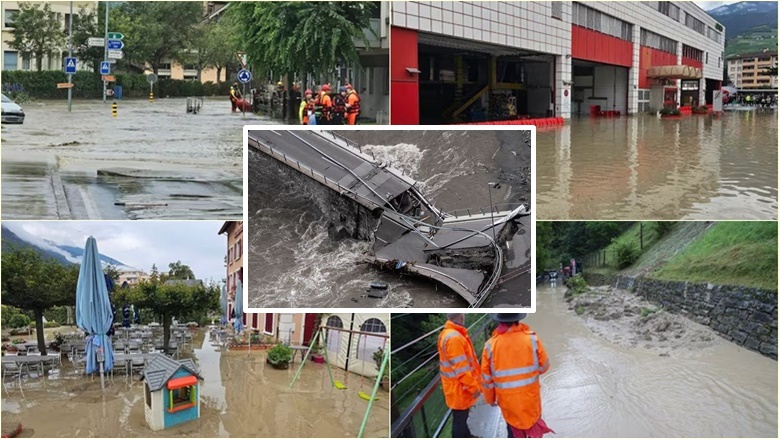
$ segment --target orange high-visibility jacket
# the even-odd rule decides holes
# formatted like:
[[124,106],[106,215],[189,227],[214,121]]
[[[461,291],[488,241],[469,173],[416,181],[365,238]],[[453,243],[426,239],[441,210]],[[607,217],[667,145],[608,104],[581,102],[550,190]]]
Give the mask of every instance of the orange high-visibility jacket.
[[522,322],[501,334],[496,331],[486,343],[483,351],[481,367],[482,371],[483,393],[486,403],[491,404],[497,402],[507,423],[518,429],[529,429],[541,416],[540,376],[549,369],[549,361],[543,346],[536,333]]
[[475,404],[481,390],[479,362],[466,328],[448,321],[439,336],[438,345],[442,386],[445,397],[446,405],[450,408],[456,410],[468,409]]

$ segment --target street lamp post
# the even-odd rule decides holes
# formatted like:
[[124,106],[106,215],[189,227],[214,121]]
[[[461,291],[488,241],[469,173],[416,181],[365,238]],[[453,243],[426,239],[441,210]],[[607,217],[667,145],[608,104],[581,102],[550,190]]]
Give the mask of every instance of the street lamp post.
[[494,243],[496,240],[495,228],[494,219],[494,210],[492,200],[492,189],[496,189],[500,188],[500,183],[489,182],[489,194],[491,213],[491,228],[493,233]]

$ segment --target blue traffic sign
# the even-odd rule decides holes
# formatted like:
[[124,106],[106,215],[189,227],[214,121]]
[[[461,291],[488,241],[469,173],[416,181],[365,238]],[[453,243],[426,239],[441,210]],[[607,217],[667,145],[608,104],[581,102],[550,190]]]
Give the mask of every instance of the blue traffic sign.
[[243,69],[238,72],[237,77],[240,82],[245,84],[250,82],[252,78],[252,75],[250,71],[246,69]]
[[109,39],[107,43],[107,49],[110,50],[121,50],[124,46],[124,42],[118,39]]
[[65,73],[68,74],[75,74],[77,70],[77,65],[78,61],[77,58],[73,57],[66,57],[65,60]]
[[108,61],[102,61],[100,65],[100,71],[101,75],[106,75],[110,74],[110,62]]

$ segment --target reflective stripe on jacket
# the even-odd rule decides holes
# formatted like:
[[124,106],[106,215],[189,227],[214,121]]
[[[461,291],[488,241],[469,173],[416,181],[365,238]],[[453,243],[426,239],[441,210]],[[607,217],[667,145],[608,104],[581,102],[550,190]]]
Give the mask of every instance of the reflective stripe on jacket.
[[461,410],[467,409],[474,405],[481,391],[479,364],[476,354],[466,328],[448,321],[440,334],[438,341],[438,346],[442,387],[445,397],[446,404],[450,409]]
[[518,429],[529,429],[541,416],[540,375],[549,369],[549,361],[543,346],[536,333],[524,324],[520,323],[501,333],[497,330],[491,339],[486,342],[483,352],[481,365],[484,397],[488,405],[497,402],[507,423]]

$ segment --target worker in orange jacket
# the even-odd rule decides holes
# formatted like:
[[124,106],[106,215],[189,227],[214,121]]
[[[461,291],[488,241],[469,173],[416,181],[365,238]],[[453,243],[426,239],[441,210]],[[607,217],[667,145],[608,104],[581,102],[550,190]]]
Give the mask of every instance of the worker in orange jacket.
[[470,432],[467,422],[470,408],[476,403],[481,391],[481,383],[479,362],[465,326],[465,314],[447,314],[448,320],[439,336],[437,345],[439,354],[441,379],[446,405],[451,409],[453,418],[452,433],[452,438],[469,438],[474,437]]
[[330,115],[332,107],[332,102],[330,96],[331,88],[329,84],[323,84],[315,99],[315,112],[317,125],[326,125],[330,123]]
[[536,333],[520,321],[525,318],[526,314],[514,313],[510,314],[490,314],[491,318],[500,324],[486,343],[483,350],[481,367],[483,384],[483,393],[486,403],[499,406],[507,424],[508,438],[526,437],[540,437],[549,432],[554,433],[541,418],[542,405],[541,398],[540,376],[549,369],[549,361],[544,348]]
[[347,91],[346,98],[346,116],[348,125],[356,125],[357,121],[360,111],[360,97],[354,89],[352,85],[348,83],[346,86]]

